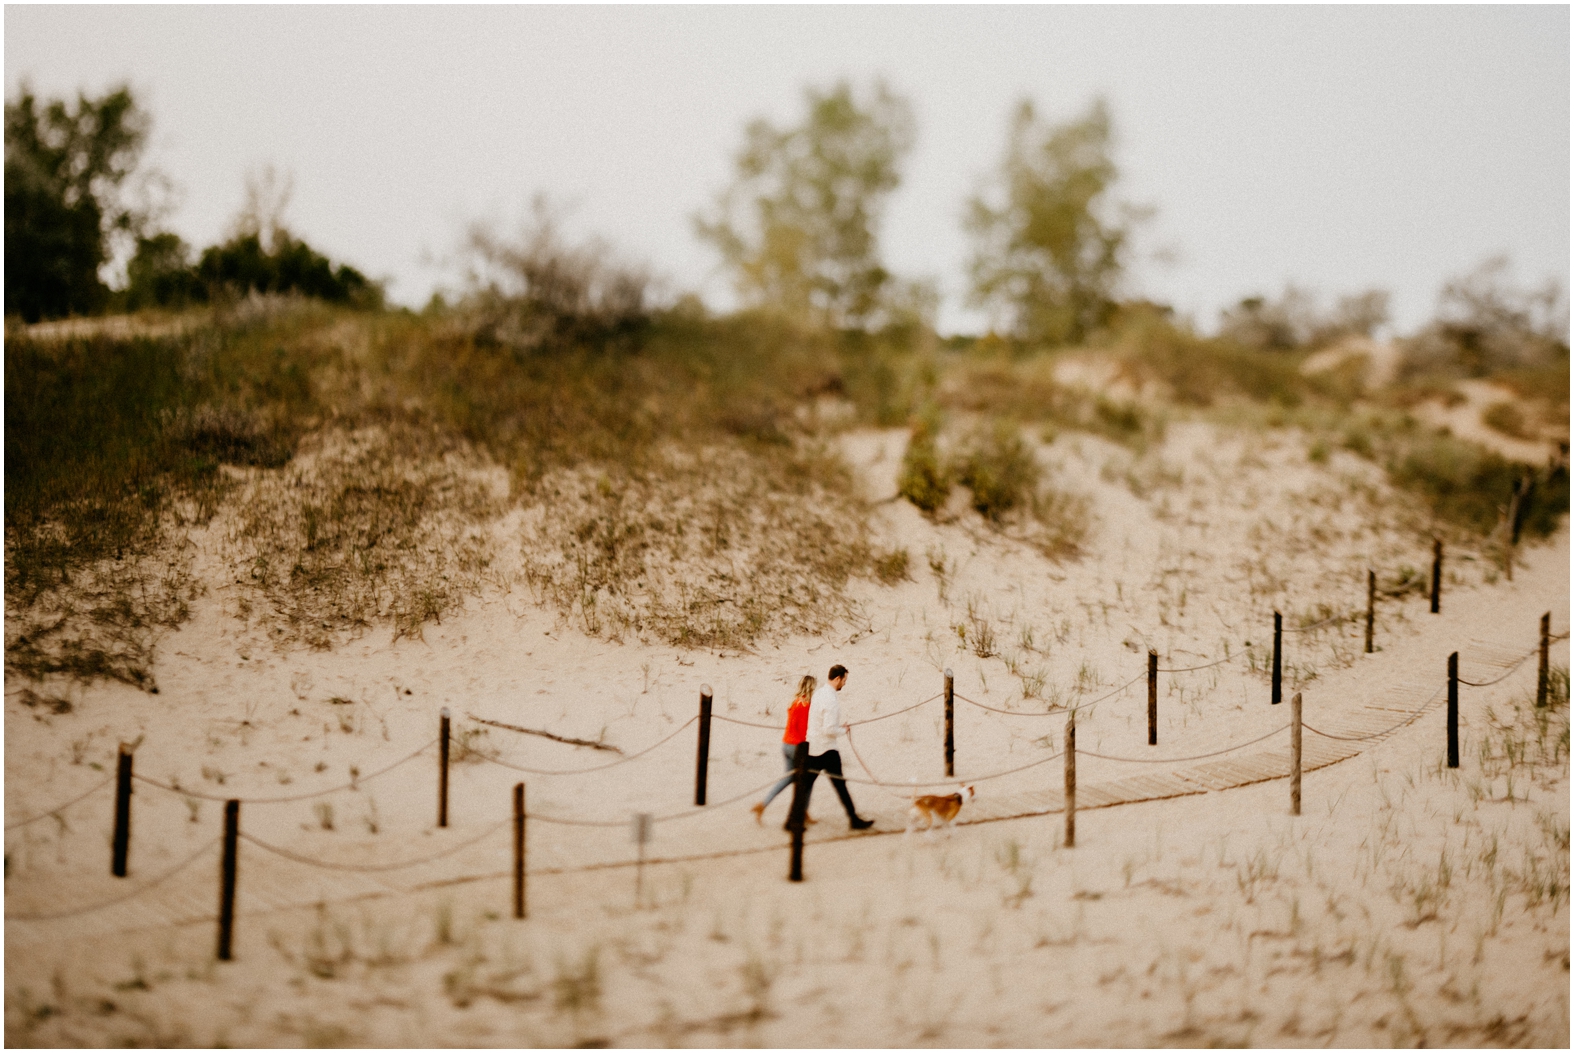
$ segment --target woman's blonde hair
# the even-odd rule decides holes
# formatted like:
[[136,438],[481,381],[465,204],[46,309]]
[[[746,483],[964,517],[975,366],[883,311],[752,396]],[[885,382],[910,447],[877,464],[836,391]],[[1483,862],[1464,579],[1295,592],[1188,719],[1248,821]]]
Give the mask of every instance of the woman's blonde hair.
[[806,698],[811,696],[817,688],[817,679],[812,675],[804,675],[801,680],[795,697],[802,698]]

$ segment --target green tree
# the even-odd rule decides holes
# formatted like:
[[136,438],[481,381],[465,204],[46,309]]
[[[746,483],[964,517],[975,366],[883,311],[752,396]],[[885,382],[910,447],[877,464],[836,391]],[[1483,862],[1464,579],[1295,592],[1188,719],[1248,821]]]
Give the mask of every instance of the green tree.
[[1147,215],[1145,211],[1111,201],[1109,191],[1119,175],[1111,154],[1112,128],[1107,103],[1097,98],[1083,117],[1060,126],[1046,126],[1030,100],[1022,100],[1013,116],[1007,150],[992,193],[971,198],[963,225],[976,242],[970,269],[972,305],[1002,309],[1016,335],[1027,341],[1051,344],[1077,343],[1110,321],[1133,227]]
[[102,310],[110,294],[98,271],[110,257],[110,239],[117,234],[134,235],[140,215],[121,200],[121,186],[134,171],[149,129],[149,117],[138,107],[128,87],[120,87],[95,100],[79,92],[74,109],[64,100],[39,101],[25,83],[5,108],[5,312],[29,320]]
[[715,245],[734,274],[737,290],[747,303],[770,306],[793,316],[839,326],[862,326],[877,311],[891,277],[879,259],[878,228],[885,202],[900,181],[899,165],[914,143],[915,125],[910,104],[879,80],[866,99],[857,99],[847,81],[841,81],[828,91],[806,90],[807,113],[801,125],[780,130],[762,118],[747,126],[744,146],[736,158],[736,181],[719,196],[712,213],[694,217],[699,237]]

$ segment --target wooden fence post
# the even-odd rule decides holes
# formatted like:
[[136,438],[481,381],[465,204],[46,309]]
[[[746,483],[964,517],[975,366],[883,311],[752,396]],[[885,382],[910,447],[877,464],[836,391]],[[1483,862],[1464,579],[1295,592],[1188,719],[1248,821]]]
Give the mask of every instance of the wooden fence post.
[[1076,797],[1075,738],[1075,707],[1068,710],[1065,734],[1064,760],[1065,846],[1069,848],[1075,846],[1075,801]]
[[1147,703],[1148,731],[1148,742],[1149,746],[1157,744],[1157,656],[1156,651],[1150,649],[1148,653],[1148,690]]
[[1458,651],[1449,655],[1448,664],[1447,708],[1447,767],[1452,768],[1459,768],[1458,730]]
[[797,744],[794,753],[794,773],[793,796],[785,828],[792,834],[789,880],[800,883],[803,879],[802,863],[804,834],[809,795],[807,789],[808,773],[807,769],[808,745],[806,741]]
[[514,918],[519,919],[527,918],[526,881],[526,829],[525,784],[521,782],[515,785],[513,795],[514,827]]
[[1365,638],[1365,653],[1373,653],[1376,584],[1375,571],[1369,569]]
[[1291,700],[1292,709],[1291,728],[1291,814],[1298,817],[1301,813],[1302,737],[1302,694],[1298,691]]
[[1435,614],[1440,612],[1443,554],[1443,542],[1435,537],[1430,602],[1430,611]]
[[950,668],[944,670],[944,761],[945,773],[948,778],[954,777],[954,677]]
[[132,748],[126,742],[120,742],[117,760],[117,777],[112,850],[112,875],[119,877],[126,877],[130,841],[131,805],[133,762]]
[[446,706],[440,710],[439,757],[438,814],[437,826],[446,828],[448,824],[449,761],[450,755],[450,712]]
[[695,784],[695,806],[703,806],[706,802],[708,767],[708,756],[713,699],[711,685],[703,684],[701,688],[698,724]]
[[1540,709],[1548,704],[1549,672],[1550,610],[1542,616],[1540,623],[1540,643],[1536,706]]
[[1281,703],[1282,699],[1281,677],[1282,665],[1282,615],[1276,609],[1274,616],[1273,650],[1272,671],[1271,704],[1276,705]]
[[223,846],[221,865],[221,885],[217,956],[218,960],[227,961],[232,960],[232,943],[238,863],[238,826],[239,800],[231,799],[225,803]]

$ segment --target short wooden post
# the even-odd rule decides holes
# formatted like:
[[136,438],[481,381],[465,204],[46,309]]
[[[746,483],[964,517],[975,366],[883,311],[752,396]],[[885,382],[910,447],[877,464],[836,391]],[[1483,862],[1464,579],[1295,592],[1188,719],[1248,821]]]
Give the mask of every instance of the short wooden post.
[[445,706],[440,713],[439,758],[438,815],[437,825],[444,828],[448,826],[449,759],[450,755],[450,712]]
[[1549,676],[1550,610],[1542,616],[1540,623],[1540,644],[1536,704],[1538,708],[1545,707],[1548,702]]
[[1368,576],[1368,588],[1365,637],[1365,653],[1373,653],[1375,613],[1376,584],[1375,571],[1369,569]]
[[227,961],[232,960],[232,943],[238,863],[238,826],[239,800],[231,799],[225,803],[223,846],[221,865],[221,885],[217,956],[218,960]]
[[1443,544],[1441,540],[1434,538],[1434,556],[1432,572],[1430,603],[1430,611],[1435,614],[1440,612],[1440,607],[1443,555]]
[[944,761],[945,773],[948,778],[954,777],[954,678],[951,670],[947,668],[944,672]]
[[1510,542],[1511,546],[1518,546],[1523,522],[1526,517],[1536,485],[1536,479],[1532,473],[1521,477],[1516,487],[1514,514],[1511,521],[1511,531]]
[[807,764],[808,754],[808,745],[806,741],[797,744],[794,753],[794,773],[793,796],[785,828],[792,834],[789,880],[800,883],[803,879],[802,861],[803,857],[803,842],[809,796],[807,784],[808,778]]
[[131,805],[133,762],[132,748],[125,742],[119,744],[113,838],[112,845],[112,875],[119,877],[127,876],[127,869],[130,839]]
[[1302,694],[1298,692],[1292,697],[1291,740],[1291,814],[1298,817],[1301,813],[1302,738]]
[[515,785],[513,795],[514,831],[514,918],[519,919],[527,918],[526,881],[526,829],[525,784],[521,782]]
[[1148,653],[1148,690],[1147,703],[1148,731],[1148,742],[1149,746],[1157,744],[1157,663],[1158,657],[1155,650],[1150,649]]
[[1274,616],[1273,650],[1271,696],[1271,704],[1276,705],[1281,703],[1282,699],[1281,677],[1282,673],[1282,615],[1276,609]]
[[633,836],[637,846],[635,910],[640,909],[643,903],[643,870],[645,858],[645,847],[650,837],[653,826],[653,816],[649,813],[636,813],[633,822]]
[[1075,847],[1076,774],[1075,759],[1075,708],[1068,710],[1065,732],[1064,759],[1065,844],[1066,848]]
[[708,755],[713,698],[711,686],[705,683],[701,688],[698,724],[695,787],[695,806],[703,806],[706,802],[708,767]]
[[1458,732],[1458,651],[1449,655],[1448,664],[1447,708],[1447,767],[1452,768],[1459,768]]

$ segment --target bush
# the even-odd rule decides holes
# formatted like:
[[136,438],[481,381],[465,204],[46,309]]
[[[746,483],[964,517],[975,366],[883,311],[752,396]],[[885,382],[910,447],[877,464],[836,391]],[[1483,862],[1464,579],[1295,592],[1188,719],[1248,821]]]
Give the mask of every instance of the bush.
[[[1518,483],[1532,471],[1482,447],[1441,434],[1413,445],[1390,461],[1388,471],[1395,484],[1424,496],[1436,517],[1485,535],[1497,527]],[[1535,484],[1520,511],[1524,530],[1534,536],[1547,536],[1556,529],[1559,518],[1569,510],[1568,468],[1561,466],[1534,474]]]
[[1023,442],[1016,424],[998,420],[994,426],[975,436],[971,449],[961,460],[958,479],[972,491],[972,507],[992,522],[1000,523],[1007,513],[1031,502],[1039,479],[1039,467],[1031,452]]
[[898,480],[898,493],[927,514],[933,514],[943,507],[950,494],[951,484],[950,474],[941,463],[936,444],[937,425],[931,420],[925,419],[914,424]]

